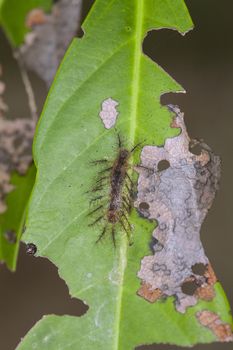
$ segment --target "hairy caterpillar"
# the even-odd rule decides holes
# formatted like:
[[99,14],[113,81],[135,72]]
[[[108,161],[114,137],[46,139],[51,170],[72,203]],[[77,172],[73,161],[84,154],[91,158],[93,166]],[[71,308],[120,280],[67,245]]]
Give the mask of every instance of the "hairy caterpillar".
[[99,242],[109,231],[111,235],[115,247],[116,241],[115,237],[116,233],[116,225],[120,225],[123,230],[126,234],[130,245],[132,243],[131,234],[132,228],[128,218],[132,208],[132,203],[134,196],[134,184],[128,173],[130,167],[129,160],[133,153],[140,144],[138,144],[129,150],[124,147],[119,134],[118,135],[118,149],[115,160],[111,161],[106,159],[96,160],[91,163],[94,165],[99,165],[103,167],[98,173],[98,178],[95,187],[92,188],[91,193],[95,193],[89,204],[94,204],[95,208],[87,216],[95,216],[94,220],[88,226],[93,226],[100,222],[104,222],[102,230],[96,242]]

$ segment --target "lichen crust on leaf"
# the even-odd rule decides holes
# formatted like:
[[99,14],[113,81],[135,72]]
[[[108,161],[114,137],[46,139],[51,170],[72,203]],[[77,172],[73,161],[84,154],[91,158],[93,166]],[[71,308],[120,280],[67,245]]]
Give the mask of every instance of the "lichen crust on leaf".
[[[134,244],[129,247],[126,235],[121,232],[117,233],[115,249],[109,236],[101,242],[95,245],[99,232],[99,225],[89,227],[87,217],[89,210],[89,203],[86,193],[92,185],[96,172],[95,167],[90,166],[90,162],[96,159],[114,159],[117,132],[123,136],[127,149],[141,142],[153,145],[162,145],[167,138],[178,134],[179,130],[170,127],[171,116],[167,109],[160,106],[160,97],[162,93],[182,91],[181,87],[158,66],[142,53],[142,42],[148,31],[153,29],[170,28],[185,33],[193,26],[183,0],[157,0],[119,1],[97,0],[83,26],[84,37],[73,41],[58,72],[46,102],[36,135],[34,146],[34,157],[38,171],[36,183],[31,199],[26,225],[25,241],[36,243],[38,255],[48,257],[59,269],[59,274],[67,283],[71,296],[84,300],[89,306],[88,312],[82,318],[67,316],[60,317],[52,315],[45,317],[35,326],[18,346],[19,350],[28,349],[33,344],[34,349],[56,349],[58,345],[65,349],[129,350],[141,344],[158,342],[191,345],[198,342],[212,342],[215,338],[211,331],[202,327],[194,314],[202,307],[209,309],[225,305],[222,292],[210,303],[202,302],[194,309],[189,309],[185,315],[181,315],[175,311],[172,298],[164,302],[150,304],[136,295],[141,283],[137,277],[142,257],[149,254],[149,244],[154,225],[133,212],[130,218],[134,227],[133,236]],[[117,103],[117,116],[114,127],[106,128],[99,115],[104,101],[110,98]],[[229,321],[228,309],[224,312],[225,322]]]
[[[215,296],[213,287],[217,280],[213,270],[205,253],[200,238],[200,230],[204,219],[213,202],[217,190],[219,186],[220,174],[220,157],[215,155],[207,145],[200,141],[190,140],[184,122],[184,116],[176,106],[169,105],[169,109],[175,113],[172,126],[180,128],[180,135],[167,139],[164,146],[145,146],[141,153],[141,165],[138,169],[139,174],[137,200],[135,204],[141,215],[151,220],[157,220],[158,225],[153,233],[152,254],[143,258],[138,276],[143,282],[138,294],[147,300],[147,292],[160,291],[158,297],[175,296],[175,304],[178,311],[184,313],[188,307],[196,304],[199,299],[212,300]],[[191,144],[198,143],[200,154],[193,154]],[[166,169],[158,170],[163,162],[167,162]],[[147,204],[147,212],[141,209],[142,204]]]

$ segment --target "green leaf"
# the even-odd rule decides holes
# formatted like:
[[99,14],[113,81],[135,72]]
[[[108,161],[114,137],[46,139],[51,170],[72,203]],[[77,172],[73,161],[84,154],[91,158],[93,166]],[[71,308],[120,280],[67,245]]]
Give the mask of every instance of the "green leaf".
[[13,46],[18,46],[23,43],[25,35],[29,30],[26,28],[25,23],[26,17],[29,12],[30,11],[35,8],[40,8],[47,12],[51,9],[52,4],[52,0],[0,0],[0,23],[7,35],[11,42]]
[[12,173],[11,182],[15,188],[12,192],[9,193],[6,199],[7,209],[5,213],[0,216],[0,261],[5,262],[8,268],[14,271],[16,267],[21,235],[24,221],[25,217],[25,208],[27,204],[33,185],[35,181],[35,167],[33,164],[29,169],[25,176],[21,176],[16,173]]
[[[153,29],[170,28],[184,33],[193,26],[183,0],[131,0],[119,1],[97,0],[83,27],[85,34],[81,40],[74,40],[67,53],[46,102],[34,144],[34,156],[38,172],[37,180],[30,203],[26,226],[25,242],[34,242],[38,248],[38,255],[47,257],[58,266],[60,276],[66,281],[72,297],[83,299],[89,306],[88,312],[82,318],[67,316],[46,316],[32,329],[17,349],[64,349],[129,350],[141,344],[158,342],[191,345],[198,342],[212,342],[215,338],[211,331],[201,326],[195,316],[196,312],[205,308],[219,313],[225,322],[230,322],[229,308],[220,285],[216,284],[216,298],[211,302],[199,302],[196,307],[190,308],[183,316],[174,309],[173,298],[151,304],[136,295],[141,282],[137,277],[142,257],[148,254],[153,225],[133,212],[130,219],[134,226],[133,236],[134,244],[129,247],[127,238],[121,230],[117,230],[117,245],[115,249],[109,236],[102,243],[94,244],[100,233],[100,226],[88,227],[89,200],[86,191],[90,190],[97,173],[96,167],[90,166],[90,160],[106,158],[114,159],[117,130],[124,140],[125,147],[130,148],[139,142],[153,145],[162,145],[167,138],[177,134],[177,130],[170,127],[171,117],[166,107],[161,107],[160,98],[163,93],[168,92],[182,91],[181,87],[158,66],[142,53],[142,42],[148,31]],[[117,110],[119,114],[115,128],[106,130],[99,116],[102,102],[109,98],[118,102]]]

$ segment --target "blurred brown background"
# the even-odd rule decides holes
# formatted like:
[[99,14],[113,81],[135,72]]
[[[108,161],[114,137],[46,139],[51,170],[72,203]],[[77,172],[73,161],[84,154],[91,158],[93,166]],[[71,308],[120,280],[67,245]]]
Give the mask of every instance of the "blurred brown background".
[[[171,103],[178,104],[185,113],[185,120],[191,137],[203,138],[222,159],[222,170],[221,187],[213,206],[202,228],[202,243],[219,279],[223,285],[232,306],[233,304],[232,261],[232,247],[233,239],[231,223],[233,203],[233,193],[232,189],[233,175],[232,157],[233,145],[232,137],[233,123],[232,103],[233,99],[233,43],[232,39],[233,29],[233,0],[185,0],[195,24],[195,29],[184,37],[175,32],[166,30],[150,33],[144,41],[144,51],[155,60],[186,89],[187,94],[170,94],[162,97],[162,103]],[[58,278],[57,270],[48,260],[26,256],[24,246],[22,246],[16,273],[12,274],[4,266],[0,267],[0,350],[13,350],[20,339],[42,315],[50,313],[80,315],[87,309],[81,302],[69,298],[68,290],[64,282]],[[4,68],[4,79],[7,85],[7,90],[5,95],[6,101],[10,107],[9,116],[18,117],[28,115],[27,100],[16,63],[12,57],[11,49],[4,36],[0,32],[0,61]],[[34,75],[30,75],[37,93],[37,102],[41,109],[46,93],[45,84]],[[194,346],[194,350],[228,350],[233,349],[233,344],[216,344]],[[157,345],[137,348],[141,349],[174,350],[182,348],[174,346]],[[84,0],[83,19],[94,1]]]

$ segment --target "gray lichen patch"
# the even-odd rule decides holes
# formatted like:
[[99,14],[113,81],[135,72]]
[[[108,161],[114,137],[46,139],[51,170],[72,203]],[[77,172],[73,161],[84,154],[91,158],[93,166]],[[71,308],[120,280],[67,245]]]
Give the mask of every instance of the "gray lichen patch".
[[204,310],[197,313],[196,316],[201,325],[211,330],[216,337],[218,341],[224,342],[228,342],[233,341],[233,335],[232,330],[230,324],[226,323],[223,322],[217,314],[208,310]]
[[[213,201],[218,186],[220,175],[220,158],[214,155],[206,144],[200,143],[202,149],[200,154],[196,155],[190,152],[190,139],[187,133],[182,115],[177,107],[168,106],[175,114],[172,126],[181,128],[180,135],[166,140],[164,147],[148,146],[144,147],[141,154],[141,166],[136,168],[139,174],[138,185],[138,194],[135,206],[140,214],[146,218],[157,220],[158,225],[153,234],[152,246],[154,254],[143,258],[138,276],[141,280],[142,286],[147,285],[151,293],[155,290],[160,291],[163,297],[174,296],[177,310],[184,313],[186,308],[197,303],[198,298],[209,299],[214,297],[213,286],[216,280],[214,273],[204,252],[200,237],[200,231],[202,223]],[[203,274],[198,274],[193,267],[198,264],[202,264],[206,269]],[[187,292],[184,288],[189,282],[192,292]],[[164,169],[160,167],[162,160],[167,162]],[[146,299],[146,295],[137,292]]]
[[113,127],[115,125],[118,114],[118,112],[116,108],[118,106],[118,102],[111,98],[107,98],[109,99],[104,100],[101,107],[101,111],[100,111],[99,115],[101,119],[104,124],[105,128],[109,129]]

